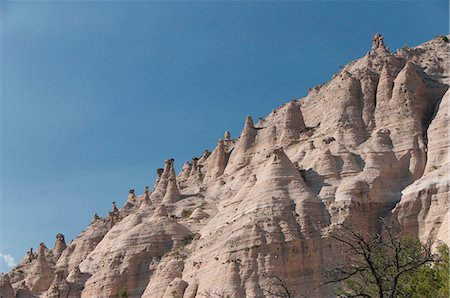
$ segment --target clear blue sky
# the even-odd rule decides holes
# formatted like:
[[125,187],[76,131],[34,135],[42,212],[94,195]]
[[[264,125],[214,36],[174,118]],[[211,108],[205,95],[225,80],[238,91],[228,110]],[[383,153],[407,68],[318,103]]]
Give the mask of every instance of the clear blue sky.
[[[394,50],[405,45],[416,45],[448,31],[448,1],[382,2],[378,1],[326,2],[126,2],[1,2],[1,199],[1,234],[0,257],[10,253],[18,262],[30,246],[37,247],[42,240],[51,248],[57,233],[64,233],[68,242],[88,225],[94,212],[104,215],[109,211],[113,200],[122,205],[130,187],[142,192],[146,184],[153,185],[156,168],[161,167],[166,158],[175,158],[178,170],[185,161],[201,154],[204,149],[212,149],[225,130],[230,130],[233,136],[238,136],[247,113],[257,118],[266,115],[274,108],[287,101],[304,96],[309,88],[326,81],[344,64],[364,55],[370,49],[372,36],[377,32],[382,33],[388,46]],[[0,271],[8,270],[4,260],[0,260]]]

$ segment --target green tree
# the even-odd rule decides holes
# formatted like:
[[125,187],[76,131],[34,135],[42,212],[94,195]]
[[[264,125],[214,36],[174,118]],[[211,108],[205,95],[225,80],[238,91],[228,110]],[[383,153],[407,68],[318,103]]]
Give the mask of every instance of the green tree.
[[400,282],[399,289],[399,297],[424,298],[430,297],[439,298],[445,298],[450,297],[450,292],[449,285],[450,281],[449,272],[449,249],[447,245],[442,243],[437,246],[437,252],[435,255],[435,261],[422,267],[410,274],[404,276]]
[[124,285],[119,291],[119,297],[122,298],[127,298],[128,296],[127,289]]
[[382,221],[382,233],[374,235],[365,235],[356,230],[343,225],[340,233],[331,236],[349,249],[345,252],[349,255],[348,263],[337,266],[329,271],[327,284],[332,283],[340,283],[340,287],[335,291],[339,297],[378,297],[383,298],[388,297],[392,298],[407,297],[448,297],[448,247],[444,246],[439,247],[438,253],[432,253],[430,244],[422,244],[417,238],[409,237],[401,238],[393,233],[391,228]]

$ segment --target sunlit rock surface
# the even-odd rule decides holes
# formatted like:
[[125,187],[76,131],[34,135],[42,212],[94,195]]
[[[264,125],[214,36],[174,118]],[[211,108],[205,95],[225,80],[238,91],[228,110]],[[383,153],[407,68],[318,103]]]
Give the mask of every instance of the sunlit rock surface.
[[276,108],[265,118],[255,123],[250,115],[245,121],[240,136],[233,139],[228,131],[214,149],[185,163],[180,173],[175,174],[174,159],[166,159],[163,168],[157,169],[157,180],[152,188],[141,186],[143,195],[130,190],[124,206],[118,209],[114,202],[112,211],[104,218],[95,215],[92,221],[81,234],[67,245],[62,234],[58,234],[53,250],[41,244],[36,253],[30,250],[18,266],[1,279],[0,290],[3,297],[118,297],[125,294],[129,297],[253,297],[264,297],[276,282],[271,276],[279,277],[295,297],[328,297],[331,293],[330,287],[318,287],[324,280],[324,271],[344,258],[342,250],[329,236],[342,223],[355,226],[367,232],[376,232],[379,227],[377,219],[384,216],[400,233],[417,235],[424,241],[449,243],[449,105],[448,78],[449,44],[435,39],[413,48],[407,48],[391,53],[381,35],[376,34],[367,55],[346,65],[325,84],[311,88],[307,96]]

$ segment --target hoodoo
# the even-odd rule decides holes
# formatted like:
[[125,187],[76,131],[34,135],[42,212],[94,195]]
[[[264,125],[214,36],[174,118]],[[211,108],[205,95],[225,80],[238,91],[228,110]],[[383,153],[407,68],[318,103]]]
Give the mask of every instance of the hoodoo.
[[374,37],[373,36],[371,52],[373,54],[379,52],[389,53],[389,51],[386,47],[384,43],[384,38],[380,33],[376,33]]
[[333,286],[323,284],[327,270],[345,262],[347,256],[332,236],[339,232],[343,223],[357,228],[366,234],[379,233],[380,227],[378,219],[382,217],[402,235],[412,235],[436,245],[440,241],[449,244],[449,125],[449,45],[445,38],[434,39],[413,48],[390,52],[381,34],[375,34],[369,54],[344,66],[326,83],[311,89],[306,97],[293,100],[277,108],[256,123],[248,116],[239,137],[232,139],[228,130],[212,152],[205,151],[185,164],[177,177],[173,159],[165,160],[164,168],[158,169],[154,188],[145,187],[143,195],[130,190],[124,206],[119,209],[113,201],[112,211],[105,217],[95,215],[88,227],[67,245],[62,234],[58,234],[54,248],[50,250],[41,244],[36,255],[31,249],[19,264],[0,279],[0,297],[56,297],[60,294],[71,297],[163,297],[273,297],[267,291],[275,291],[280,280],[292,297],[329,297],[333,295]]
[[301,132],[305,130],[306,127],[303,118],[300,108],[297,103],[291,102],[287,104],[285,111],[285,115],[283,120],[283,124],[281,128],[281,146],[288,146],[292,144],[297,142]]
[[181,197],[181,195],[176,182],[176,178],[170,176],[167,187],[166,192],[162,200],[162,203],[165,204],[172,204],[177,202]]
[[52,251],[53,253],[53,257],[55,260],[56,261],[60,256],[65,249],[66,249],[67,245],[66,246],[64,235],[60,233],[59,232],[56,236],[56,239],[54,247]]
[[0,297],[15,297],[14,292],[14,290],[10,282],[10,279],[8,275],[6,274],[0,276]]

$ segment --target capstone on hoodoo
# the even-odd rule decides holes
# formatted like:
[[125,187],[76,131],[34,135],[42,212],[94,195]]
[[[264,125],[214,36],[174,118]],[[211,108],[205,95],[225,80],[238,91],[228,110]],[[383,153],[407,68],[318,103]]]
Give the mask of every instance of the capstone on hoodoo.
[[137,195],[130,190],[126,206],[119,209],[114,203],[109,216],[102,218],[95,216],[91,224],[66,247],[64,238],[59,235],[52,251],[41,245],[36,254],[31,250],[18,266],[1,279],[0,290],[8,294],[12,289],[24,297],[42,296],[55,297],[57,290],[66,294],[67,282],[79,297],[117,297],[125,291],[129,297],[198,297],[212,293],[233,297],[266,297],[273,284],[267,276],[279,276],[294,297],[329,297],[333,295],[333,286],[322,286],[327,269],[346,261],[345,249],[332,240],[331,234],[340,232],[341,223],[356,227],[366,234],[379,232],[378,218],[383,217],[402,234],[415,235],[424,241],[449,243],[448,228],[449,216],[448,145],[449,70],[446,64],[450,57],[450,44],[437,40],[431,40],[407,51],[389,52],[381,35],[375,34],[369,54],[348,64],[328,82],[315,88],[304,98],[292,101],[275,109],[265,118],[255,124],[249,115],[239,137],[232,139],[227,131],[212,152],[207,151],[183,165],[181,172],[176,176],[173,159],[167,159],[157,173],[153,189],[146,187],[143,194]]

